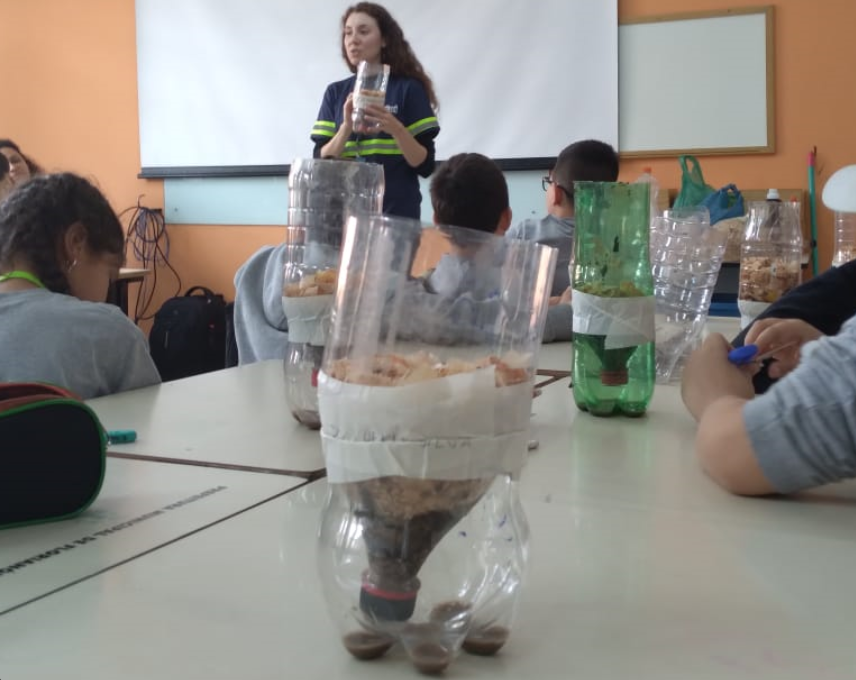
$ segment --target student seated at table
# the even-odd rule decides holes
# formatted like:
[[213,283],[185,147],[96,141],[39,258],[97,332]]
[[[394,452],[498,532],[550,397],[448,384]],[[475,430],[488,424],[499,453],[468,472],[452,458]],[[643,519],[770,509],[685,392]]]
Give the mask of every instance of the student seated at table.
[[[433,211],[433,222],[442,230],[447,225],[502,236],[508,230],[512,217],[506,180],[501,170],[496,163],[482,154],[474,153],[462,153],[451,157],[434,173],[430,185],[430,194]],[[462,236],[450,236],[454,251],[443,256],[435,267],[422,277],[425,286],[429,291],[449,295],[466,286],[467,265],[473,254],[467,244],[459,242]]]
[[826,336],[803,320],[772,320],[756,323],[746,338],[764,352],[783,347],[774,356],[775,373],[782,378],[765,393],[756,397],[751,377],[756,368],[740,368],[729,362],[727,355],[731,347],[721,334],[713,334],[690,356],[682,375],[682,395],[687,408],[699,423],[696,446],[701,465],[712,479],[733,493],[744,495],[790,493],[856,476],[856,318],[847,321],[836,336]]
[[14,187],[10,171],[10,164],[4,155],[0,153],[0,202],[11,192]]
[[[851,261],[839,267],[834,267],[793,289],[771,305],[731,342],[735,346],[752,343],[759,331],[754,324],[767,324],[776,319],[795,319],[804,321],[825,335],[836,335],[845,322],[856,314],[856,261]],[[781,364],[772,363],[761,367],[753,380],[756,393],[764,393],[780,376]]]
[[278,246],[265,246],[252,255],[237,271],[234,280],[236,291],[233,311],[235,339],[238,351],[238,360],[240,365],[275,359],[284,360],[288,343],[288,322],[283,309],[283,270],[285,262],[286,243]]
[[0,154],[6,157],[9,162],[11,171],[11,178],[14,185],[19,186],[33,177],[43,173],[42,168],[33,160],[21,151],[20,147],[13,141],[9,139],[0,139]]
[[552,170],[542,180],[542,187],[546,193],[546,203],[547,215],[539,220],[528,218],[508,230],[507,237],[533,240],[539,243],[557,248],[558,256],[543,341],[572,340],[573,315],[571,305],[571,283],[568,268],[573,254],[575,225],[574,218],[574,182],[583,181],[615,182],[619,173],[619,156],[609,144],[596,140],[584,140],[573,143],[561,151]]
[[109,284],[115,278],[124,259],[124,234],[119,220],[100,191],[88,181],[70,173],[37,176],[14,190],[0,205],[0,382],[32,381],[47,382],[69,389],[85,399],[159,383],[160,378],[149,354],[144,334],[117,307],[104,302]]
[[514,295],[505,266],[510,242],[500,237],[507,231],[512,215],[505,176],[495,162],[478,153],[463,153],[451,157],[436,170],[429,185],[433,212],[433,221],[441,233],[447,234],[449,251],[441,257],[435,268],[408,283],[401,293],[403,300],[397,307],[406,311],[395,323],[400,337],[414,336],[423,341],[441,344],[477,343],[491,338],[496,332],[493,326],[503,315],[503,308]]

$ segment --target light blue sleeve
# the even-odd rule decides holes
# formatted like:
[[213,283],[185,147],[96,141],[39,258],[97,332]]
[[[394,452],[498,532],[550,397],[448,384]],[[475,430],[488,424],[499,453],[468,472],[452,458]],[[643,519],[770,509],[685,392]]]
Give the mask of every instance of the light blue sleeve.
[[851,319],[838,336],[818,340],[796,369],[776,384],[766,393],[747,403],[743,410],[744,422],[758,462],[765,476],[779,493],[791,493],[804,489],[856,477],[856,319]]

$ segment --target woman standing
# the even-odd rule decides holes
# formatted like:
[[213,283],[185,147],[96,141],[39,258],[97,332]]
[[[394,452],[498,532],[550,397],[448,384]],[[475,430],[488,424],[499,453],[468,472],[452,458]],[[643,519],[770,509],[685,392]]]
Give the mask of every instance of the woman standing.
[[413,52],[399,25],[386,9],[374,3],[361,2],[346,9],[342,21],[342,55],[351,72],[355,73],[360,60],[376,65],[389,64],[390,73],[385,106],[369,106],[366,110],[366,120],[380,131],[371,137],[355,133],[352,127],[354,76],[331,84],[327,87],[311,137],[315,144],[314,157],[356,159],[381,164],[384,168],[385,184],[383,213],[419,219],[421,196],[418,177],[429,177],[433,171],[435,160],[434,140],[440,129],[436,114],[438,105],[432,82]]

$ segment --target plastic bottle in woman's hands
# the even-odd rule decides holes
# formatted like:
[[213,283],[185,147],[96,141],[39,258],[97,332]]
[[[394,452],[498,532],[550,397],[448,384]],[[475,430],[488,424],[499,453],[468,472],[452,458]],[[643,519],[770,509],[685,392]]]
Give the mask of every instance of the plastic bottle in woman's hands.
[[787,319],[767,318],[755,322],[745,336],[745,345],[753,344],[758,346],[759,353],[773,352],[771,356],[773,360],[767,370],[768,375],[772,378],[777,379],[782,377],[794,369],[799,364],[801,350],[804,345],[823,336],[819,330],[804,321],[796,319]]
[[366,109],[370,106],[384,106],[387,87],[390,71],[389,64],[371,64],[363,60],[358,65],[353,100],[353,114],[352,119],[354,131],[362,134],[378,132],[379,128],[379,123],[367,120]]

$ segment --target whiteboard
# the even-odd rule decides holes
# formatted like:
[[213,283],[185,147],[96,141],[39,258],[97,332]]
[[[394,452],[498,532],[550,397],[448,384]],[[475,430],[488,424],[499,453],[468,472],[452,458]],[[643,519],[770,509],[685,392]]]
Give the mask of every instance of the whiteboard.
[[[340,55],[341,16],[349,2],[290,0],[136,0],[137,60],[142,176],[196,176],[282,173],[295,157],[312,155],[313,145],[309,137],[327,84],[351,75]],[[597,138],[618,146],[618,39],[617,0],[436,0],[384,0],[382,4],[393,14],[435,84],[440,104],[441,132],[436,141],[438,160],[462,151],[477,151],[505,162],[506,169],[542,168],[566,145],[582,138]]]
[[622,23],[619,27],[619,146],[623,155],[674,155],[680,153],[762,153],[775,151],[774,116],[773,7],[764,7],[648,18],[635,23]]

